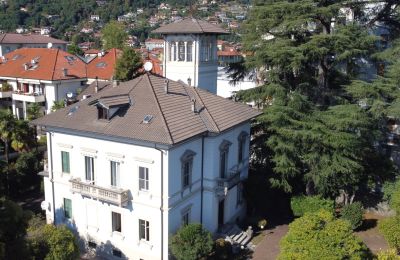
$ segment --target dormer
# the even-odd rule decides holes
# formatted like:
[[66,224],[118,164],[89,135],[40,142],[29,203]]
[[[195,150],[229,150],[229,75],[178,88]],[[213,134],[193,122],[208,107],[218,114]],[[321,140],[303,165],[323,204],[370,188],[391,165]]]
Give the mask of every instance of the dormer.
[[99,121],[100,119],[107,120],[111,120],[117,113],[119,111],[124,108],[128,107],[133,104],[132,103],[130,98],[129,95],[115,95],[117,96],[112,96],[102,97],[96,101],[94,103],[97,108],[98,116]]

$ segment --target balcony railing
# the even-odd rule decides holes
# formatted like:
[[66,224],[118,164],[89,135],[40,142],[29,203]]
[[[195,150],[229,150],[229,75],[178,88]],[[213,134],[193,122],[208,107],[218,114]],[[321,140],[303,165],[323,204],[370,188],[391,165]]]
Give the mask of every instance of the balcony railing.
[[12,95],[12,91],[1,91],[0,89],[0,98],[10,98]]
[[229,189],[230,189],[236,185],[240,182],[240,176],[241,170],[237,165],[230,170],[228,172],[228,176],[224,178],[219,178],[217,179],[217,183],[216,190],[218,194],[222,195],[222,194],[226,195]]
[[28,102],[33,103],[39,102],[43,102],[45,101],[45,97],[43,94],[33,93],[18,92],[14,92],[11,97],[15,100]]
[[124,190],[119,188],[106,188],[91,184],[83,181],[82,182],[80,178],[70,179],[71,187],[71,191],[74,193],[78,193],[82,195],[94,198],[99,200],[104,201],[120,206],[126,205],[129,199],[128,190]]

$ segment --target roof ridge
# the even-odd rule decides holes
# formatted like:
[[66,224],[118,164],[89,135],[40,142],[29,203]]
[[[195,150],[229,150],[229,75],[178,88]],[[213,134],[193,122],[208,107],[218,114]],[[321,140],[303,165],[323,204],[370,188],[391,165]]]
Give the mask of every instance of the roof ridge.
[[199,19],[195,19],[195,20],[197,24],[200,28],[200,30],[204,33],[205,32],[203,28],[200,24],[198,20]]
[[164,123],[167,130],[168,136],[170,140],[169,140],[172,145],[174,142],[172,137],[171,132],[165,118],[164,113],[163,113],[159,102],[156,94],[154,90],[154,87],[151,81],[148,73],[146,73],[145,76],[148,81],[153,94],[153,96],[157,104],[157,107],[161,115],[163,123]]
[[57,63],[59,51],[59,49],[56,50],[56,55],[54,64],[53,69],[51,80],[54,80],[54,76]]
[[215,120],[211,114],[208,110],[200,95],[197,91],[196,87],[194,87],[193,90],[198,98],[199,98],[200,101],[203,105],[204,109],[203,109],[206,113],[211,119],[212,124],[214,125],[218,132],[220,132],[220,130]]

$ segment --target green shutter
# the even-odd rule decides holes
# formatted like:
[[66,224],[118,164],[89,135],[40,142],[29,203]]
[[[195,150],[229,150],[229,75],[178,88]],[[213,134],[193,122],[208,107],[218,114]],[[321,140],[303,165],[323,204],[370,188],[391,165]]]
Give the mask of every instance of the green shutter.
[[62,151],[61,153],[62,155],[62,172],[65,173],[70,173],[70,167],[69,152]]

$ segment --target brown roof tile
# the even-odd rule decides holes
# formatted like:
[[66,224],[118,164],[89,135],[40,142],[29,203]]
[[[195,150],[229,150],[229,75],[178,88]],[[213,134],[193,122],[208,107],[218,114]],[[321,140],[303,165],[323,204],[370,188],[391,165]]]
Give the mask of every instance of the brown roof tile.
[[0,34],[0,43],[6,44],[10,44],[14,43],[21,44],[25,43],[28,44],[32,43],[35,44],[43,44],[52,43],[63,44],[67,44],[67,42],[61,40],[46,36],[41,35],[29,34],[4,33],[6,34]]
[[[131,81],[121,83],[118,87],[108,88],[86,99],[36,120],[32,123],[39,125],[62,128],[145,141],[172,145],[197,135],[210,132],[219,133],[257,116],[259,112],[243,104],[231,101],[197,88],[189,87],[181,82],[169,81],[168,93],[164,92],[165,78],[149,74],[145,74]],[[122,97],[125,103],[128,95],[131,103],[129,107],[121,109],[110,121],[97,119],[97,110],[93,102],[116,96]],[[148,123],[142,122],[146,115],[152,115],[153,119]],[[192,100],[196,100],[196,112],[192,112]],[[74,107],[78,107],[77,111],[68,116],[69,110]]]
[[168,34],[184,33],[199,34],[229,34],[225,30],[216,25],[208,23],[208,22],[201,20],[191,18],[187,18],[178,22],[168,24],[157,29],[153,31],[153,33]]

